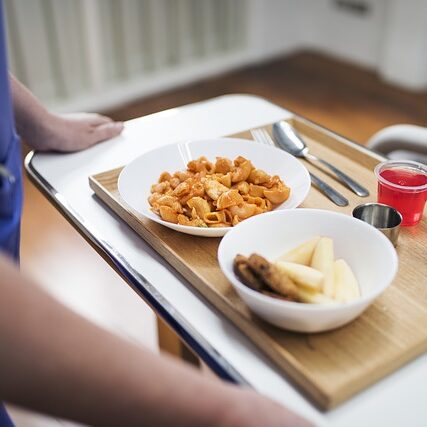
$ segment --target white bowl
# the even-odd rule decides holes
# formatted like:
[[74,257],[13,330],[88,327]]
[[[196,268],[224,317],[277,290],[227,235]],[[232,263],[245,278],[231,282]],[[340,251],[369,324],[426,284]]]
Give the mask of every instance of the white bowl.
[[217,237],[222,236],[233,227],[215,228],[205,228],[179,225],[164,221],[151,210],[147,199],[150,194],[150,186],[157,182],[160,175],[163,171],[174,172],[186,169],[187,163],[191,160],[204,156],[213,162],[217,156],[227,157],[232,160],[240,155],[252,161],[253,165],[272,175],[279,175],[291,191],[290,197],[274,210],[291,209],[297,207],[303,202],[310,188],[310,178],[308,172],[301,162],[294,157],[280,149],[243,139],[225,138],[212,139],[167,145],[145,153],[134,160],[123,169],[118,179],[118,188],[120,195],[125,202],[137,212],[150,219],[174,230],[189,234],[208,237]]
[[[222,270],[240,296],[253,312],[268,322],[285,329],[302,332],[321,332],[339,327],[351,321],[361,314],[392,282],[398,267],[398,257],[392,244],[381,232],[364,222],[347,215],[324,210],[308,209],[297,209],[290,211],[276,211],[248,219],[237,226],[222,239],[218,252],[219,263]],[[350,266],[359,282],[362,297],[349,303],[324,304],[309,304],[285,301],[266,296],[245,286],[233,272],[233,260],[237,254],[248,255],[255,252],[273,261],[279,256],[297,245],[317,235],[331,237],[334,243],[335,258],[343,258]]]

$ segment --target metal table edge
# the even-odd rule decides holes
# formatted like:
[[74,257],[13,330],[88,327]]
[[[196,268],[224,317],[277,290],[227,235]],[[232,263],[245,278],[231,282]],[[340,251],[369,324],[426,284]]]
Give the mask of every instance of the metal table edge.
[[99,254],[109,261],[110,266],[123,278],[131,288],[145,300],[153,309],[176,333],[180,339],[202,359],[204,363],[222,379],[240,385],[249,386],[249,384],[234,367],[229,364],[226,359],[197,332],[173,307],[144,276],[134,269],[119,252],[112,247],[106,240],[102,239],[92,227],[83,220],[74,209],[70,207],[64,197],[48,182],[41,176],[32,163],[34,157],[36,153],[32,150],[25,158],[24,164],[27,175],[36,186],[53,204],[61,213],[95,249]]

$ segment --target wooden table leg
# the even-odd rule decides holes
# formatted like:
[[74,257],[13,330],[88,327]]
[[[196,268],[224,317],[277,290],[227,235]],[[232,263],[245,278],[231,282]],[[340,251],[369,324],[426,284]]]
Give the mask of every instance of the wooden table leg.
[[188,348],[179,338],[175,332],[159,317],[157,316],[158,337],[159,347],[162,352],[165,352],[186,362],[198,367],[200,366],[200,362],[197,356],[192,353]]

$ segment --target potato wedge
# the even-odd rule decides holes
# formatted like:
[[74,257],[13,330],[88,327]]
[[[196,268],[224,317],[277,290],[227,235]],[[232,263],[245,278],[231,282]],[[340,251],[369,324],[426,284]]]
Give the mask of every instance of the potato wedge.
[[323,273],[308,266],[290,262],[283,261],[279,261],[275,263],[280,273],[288,277],[297,284],[308,288],[315,291],[321,291],[323,286],[324,277]]
[[284,261],[291,262],[308,266],[310,265],[314,250],[320,238],[321,237],[317,236],[312,239],[301,244],[296,247],[278,258],[277,261]]
[[353,272],[348,264],[342,259],[339,259],[334,262],[335,288],[335,292],[334,299],[340,302],[349,302],[356,299],[360,297],[360,290],[358,282]]
[[333,298],[335,294],[334,275],[334,257],[333,242],[331,238],[325,237],[321,237],[318,242],[314,250],[311,262],[311,267],[318,270],[324,274],[323,289],[323,293],[327,296]]
[[298,297],[300,301],[304,303],[319,304],[334,304],[338,302],[320,292],[314,292],[310,290],[304,289],[303,287],[299,287],[298,290]]

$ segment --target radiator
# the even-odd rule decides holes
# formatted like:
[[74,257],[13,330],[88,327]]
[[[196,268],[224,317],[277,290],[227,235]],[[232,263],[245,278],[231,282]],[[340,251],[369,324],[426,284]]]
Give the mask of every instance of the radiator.
[[181,84],[227,69],[244,61],[248,53],[247,21],[247,0],[5,0],[10,69],[33,93],[49,106],[60,110],[93,109],[102,109]]

